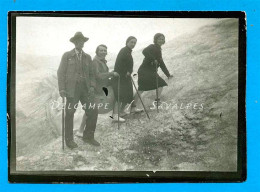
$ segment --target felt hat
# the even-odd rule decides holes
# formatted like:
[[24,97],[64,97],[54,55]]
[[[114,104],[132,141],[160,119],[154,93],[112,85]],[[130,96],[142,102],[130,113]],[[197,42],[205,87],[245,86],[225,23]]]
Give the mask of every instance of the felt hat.
[[74,36],[71,38],[70,39],[71,42],[74,43],[75,43],[76,40],[81,39],[85,42],[89,40],[89,38],[85,37],[84,36],[82,33],[83,32],[76,32]]

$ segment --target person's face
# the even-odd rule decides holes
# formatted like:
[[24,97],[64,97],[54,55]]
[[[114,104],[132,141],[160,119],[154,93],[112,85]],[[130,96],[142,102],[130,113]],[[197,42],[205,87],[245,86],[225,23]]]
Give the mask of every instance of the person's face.
[[164,36],[160,36],[157,40],[157,44],[160,46],[162,46],[165,42],[165,37]]
[[133,49],[135,47],[137,40],[135,39],[130,39],[132,40],[128,41],[127,46],[131,49]]
[[74,42],[76,50],[77,49],[78,50],[82,50],[83,46],[84,48],[84,43],[85,43],[83,39],[79,39]]
[[105,58],[107,54],[107,48],[103,47],[104,46],[100,46],[98,49],[98,56],[104,59],[105,59]]

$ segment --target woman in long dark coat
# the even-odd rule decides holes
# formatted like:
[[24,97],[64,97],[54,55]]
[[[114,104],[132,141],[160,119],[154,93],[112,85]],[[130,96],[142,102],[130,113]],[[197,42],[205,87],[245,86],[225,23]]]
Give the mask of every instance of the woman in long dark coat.
[[[133,86],[131,80],[131,74],[133,71],[133,64],[132,49],[135,47],[137,40],[135,37],[131,36],[126,40],[126,46],[120,50],[120,51],[117,56],[114,68],[114,71],[118,73],[120,76],[120,96],[119,100],[120,110],[120,115],[123,116],[125,115],[124,109],[126,105],[131,103],[133,100]],[[114,78],[113,85],[114,94],[117,101],[118,101],[118,82],[116,78]]]
[[[145,57],[141,65],[138,70],[138,91],[140,95],[145,91],[156,90],[157,87],[156,82],[156,78],[158,81],[158,100],[156,99],[155,98],[156,102],[160,102],[160,97],[164,86],[167,86],[167,83],[158,75],[157,70],[159,66],[168,78],[172,77],[169,72],[162,58],[162,54],[161,47],[165,42],[165,37],[162,33],[157,33],[154,37],[154,44],[152,44],[145,48],[142,53]],[[131,111],[134,112],[138,112],[136,108],[136,104],[138,100],[139,99],[137,94],[136,94],[133,102]]]

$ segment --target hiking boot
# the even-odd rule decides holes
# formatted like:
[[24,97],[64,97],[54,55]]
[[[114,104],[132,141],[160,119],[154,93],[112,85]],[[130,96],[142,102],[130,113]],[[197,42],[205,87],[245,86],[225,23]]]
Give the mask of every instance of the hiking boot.
[[84,139],[83,137],[83,140],[84,142],[94,146],[98,146],[96,147],[100,146],[100,143],[94,139]]
[[73,141],[68,141],[67,143],[66,141],[66,146],[71,149],[77,148],[79,146]]
[[130,114],[131,112],[131,114],[135,113],[139,113],[143,111],[143,109],[139,109],[135,107],[132,107],[131,110]]
[[82,138],[83,136],[83,132],[77,131],[75,135],[78,137]]
[[118,115],[113,115],[112,118],[112,122],[125,122],[125,119],[120,117],[119,118],[118,120]]
[[125,116],[129,114],[125,112],[121,112],[120,115],[120,117],[124,117]]
[[162,104],[161,103],[160,99],[155,99],[155,104],[156,106],[158,101],[158,106]]

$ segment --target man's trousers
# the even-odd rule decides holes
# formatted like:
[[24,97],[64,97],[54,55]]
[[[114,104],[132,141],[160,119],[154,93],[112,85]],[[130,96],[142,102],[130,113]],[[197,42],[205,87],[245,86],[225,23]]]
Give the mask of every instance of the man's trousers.
[[83,135],[83,139],[92,139],[94,138],[94,134],[96,127],[97,120],[98,114],[98,110],[96,106],[93,109],[93,102],[91,106],[91,104],[90,100],[88,98],[88,91],[86,85],[82,82],[77,82],[76,85],[74,97],[67,97],[66,107],[65,124],[65,139],[66,143],[74,140],[73,133],[73,126],[74,114],[78,106],[79,101],[80,101],[85,111],[87,117],[85,131],[84,129]]

